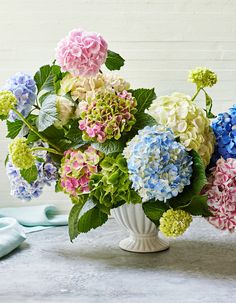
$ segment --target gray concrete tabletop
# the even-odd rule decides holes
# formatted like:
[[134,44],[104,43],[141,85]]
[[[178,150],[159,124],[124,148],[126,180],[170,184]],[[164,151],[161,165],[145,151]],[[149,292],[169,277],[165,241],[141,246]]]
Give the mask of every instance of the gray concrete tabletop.
[[80,235],[73,244],[69,242],[67,227],[57,227],[28,235],[26,242],[18,249],[0,261],[0,302],[55,302],[104,303],[108,302],[147,303],[193,303],[197,302],[206,303],[227,303],[236,302],[236,234],[230,234],[217,230],[203,219],[195,219],[189,229],[182,237],[171,240],[170,250],[160,253],[142,254],[130,253],[120,250],[117,243],[126,236],[126,232],[119,227],[112,218],[107,224],[87,234]]

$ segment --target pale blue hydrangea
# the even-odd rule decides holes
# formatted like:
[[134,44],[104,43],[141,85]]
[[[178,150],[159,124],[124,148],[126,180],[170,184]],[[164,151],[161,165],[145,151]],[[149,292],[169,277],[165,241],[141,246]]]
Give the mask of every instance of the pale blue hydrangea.
[[[18,72],[13,76],[9,79],[7,81],[3,89],[11,91],[15,96],[17,99],[17,104],[15,108],[25,117],[27,117],[31,110],[34,103],[35,103],[36,97],[36,85],[34,79],[30,76],[21,72]],[[20,118],[12,111],[10,111],[9,118],[10,121],[14,121]]]
[[181,192],[182,192],[185,186],[190,184],[190,180],[192,173],[192,159],[185,149],[183,145],[179,143],[175,140],[174,135],[170,129],[164,129],[158,126],[146,127],[139,131],[137,135],[128,143],[123,153],[127,161],[130,179],[133,183],[133,187],[139,194],[142,198],[144,202],[154,198],[154,199],[162,201],[176,196]]
[[7,163],[6,168],[8,177],[9,177],[11,189],[11,195],[19,199],[29,201],[34,198],[38,197],[42,194],[44,186],[47,185],[49,186],[57,180],[58,175],[58,171],[56,166],[52,163],[50,158],[46,155],[46,162],[36,161],[36,165],[38,172],[38,176],[37,180],[29,184],[25,179],[23,179],[20,173],[20,170],[13,165],[9,160]]

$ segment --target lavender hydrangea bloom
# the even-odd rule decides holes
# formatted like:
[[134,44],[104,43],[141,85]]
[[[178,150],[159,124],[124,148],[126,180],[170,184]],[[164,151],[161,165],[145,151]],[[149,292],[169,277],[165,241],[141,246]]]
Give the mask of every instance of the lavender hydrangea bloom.
[[230,108],[228,112],[222,113],[220,113],[214,121],[213,120],[212,126],[214,133],[216,137],[216,144],[215,153],[213,157],[214,161],[215,161],[222,156],[224,159],[231,158],[236,158],[236,104],[231,108]]
[[11,195],[19,199],[29,201],[34,198],[39,197],[42,193],[45,185],[51,186],[50,185],[57,180],[57,167],[53,164],[48,156],[46,156],[47,158],[45,163],[36,161],[36,165],[38,172],[38,176],[37,180],[29,184],[21,175],[19,170],[9,161],[6,166],[8,176],[10,181],[11,189]]
[[[16,107],[17,110],[25,117],[27,117],[36,99],[36,86],[35,82],[32,77],[28,75],[21,72],[20,72],[18,73],[17,73],[9,79],[7,81],[4,87],[4,89],[11,91],[14,94],[18,101]],[[11,121],[15,121],[19,117],[12,111],[11,111],[9,116],[9,120]]]
[[147,127],[139,131],[137,135],[130,141],[124,151],[124,155],[127,161],[130,179],[133,183],[133,188],[138,191],[144,202],[154,198],[161,201],[172,198],[182,192],[185,186],[190,184],[190,180],[192,173],[192,159],[185,150],[184,146],[176,141],[172,132],[170,129],[162,130],[157,126]]

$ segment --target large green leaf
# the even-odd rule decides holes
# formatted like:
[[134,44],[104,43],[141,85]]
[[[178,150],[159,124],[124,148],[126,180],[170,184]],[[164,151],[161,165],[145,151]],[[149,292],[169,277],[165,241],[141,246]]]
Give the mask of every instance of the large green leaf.
[[143,209],[145,214],[155,225],[159,226],[159,221],[163,214],[168,208],[168,207],[164,202],[160,201],[156,201],[153,199],[142,204]]
[[194,195],[199,195],[202,189],[207,182],[205,171],[205,167],[200,156],[196,151],[193,150],[189,152],[192,157],[193,163],[192,169],[193,167],[193,171],[191,179],[191,184],[185,187],[183,192],[181,193],[176,197],[174,197],[168,201],[171,207],[176,208],[180,206],[183,206],[189,204]]
[[136,98],[137,102],[137,106],[138,112],[143,112],[151,106],[152,101],[156,99],[156,96],[154,88],[153,89],[149,89],[139,88],[141,89],[131,90],[130,91],[135,98]]
[[108,219],[108,215],[101,211],[98,207],[99,206],[94,206],[94,207],[85,212],[79,219],[78,224],[78,231],[82,233],[85,233],[92,229],[94,229],[104,224]]
[[116,140],[112,139],[107,141],[103,143],[92,143],[92,146],[96,149],[102,152],[106,155],[113,153],[119,153],[123,151],[125,144],[123,140]]
[[37,71],[34,77],[38,90],[38,92],[42,90],[49,91],[54,91],[54,86],[55,82],[61,73],[60,68],[59,66],[55,65],[49,66],[51,65],[45,65],[41,67],[40,67],[39,71]]
[[23,125],[23,121],[21,120],[16,120],[13,122],[7,121],[7,127],[8,131],[7,138],[9,138],[13,139],[18,135],[21,130]]
[[71,210],[69,215],[68,222],[69,232],[70,240],[72,241],[77,237],[79,233],[78,228],[78,221],[80,212],[83,206],[82,202],[77,204],[74,204],[74,205]]
[[73,121],[68,132],[67,132],[65,136],[73,142],[78,143],[76,144],[81,143],[83,142],[82,137],[82,132],[79,128],[79,125],[78,120],[74,120],[76,121]]
[[37,121],[38,125],[38,129],[41,133],[43,131],[53,124],[57,119],[56,100],[57,96],[53,94],[49,94],[51,95],[48,95],[46,99],[45,99],[39,112],[38,120]]
[[139,112],[135,115],[136,121],[136,122],[134,126],[132,127],[131,131],[126,134],[126,138],[127,136],[129,139],[133,137],[137,134],[140,129],[142,129],[147,126],[152,126],[157,124],[156,120],[148,114],[147,114],[143,112]]
[[125,60],[118,54],[112,51],[108,50],[107,58],[105,63],[106,67],[110,70],[120,70],[120,69],[124,64]]
[[207,196],[199,195],[195,195],[197,196],[193,196],[190,203],[185,207],[183,209],[188,212],[192,214],[192,215],[199,216],[207,217],[212,216],[212,214],[209,209],[207,202],[208,197]]
[[20,171],[21,175],[28,183],[32,183],[33,182],[37,179],[38,175],[38,171],[36,165],[33,165],[31,168],[27,169],[21,169]]

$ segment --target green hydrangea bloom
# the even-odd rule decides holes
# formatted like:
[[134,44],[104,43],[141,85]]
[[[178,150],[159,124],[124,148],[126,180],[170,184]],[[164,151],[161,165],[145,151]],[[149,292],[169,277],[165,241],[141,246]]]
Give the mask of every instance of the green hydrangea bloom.
[[31,167],[35,164],[35,160],[33,155],[29,147],[26,142],[26,138],[15,138],[9,146],[9,151],[11,158],[12,161],[15,166],[20,169],[27,169]]
[[177,209],[179,210],[168,209],[162,216],[160,220],[160,224],[159,228],[160,230],[165,236],[170,237],[177,237],[183,234],[187,229],[192,221],[192,216],[188,213],[182,210]]
[[123,154],[118,154],[116,158],[114,158],[107,156],[101,161],[100,165],[101,169],[100,172],[91,176],[89,185],[90,187],[90,198],[95,202],[100,204],[104,211],[109,213],[109,210],[114,207],[121,205],[125,203],[141,203],[142,201],[140,197],[131,187],[132,183],[129,179],[129,175],[126,161],[122,155]]
[[8,116],[9,113],[12,108],[16,105],[17,101],[17,100],[13,93],[9,91],[5,90],[1,91],[0,92],[0,115],[4,116]]
[[198,88],[211,87],[215,84],[217,83],[217,76],[214,72],[210,70],[205,67],[199,67],[193,70],[190,70],[188,78],[189,81],[196,84]]

